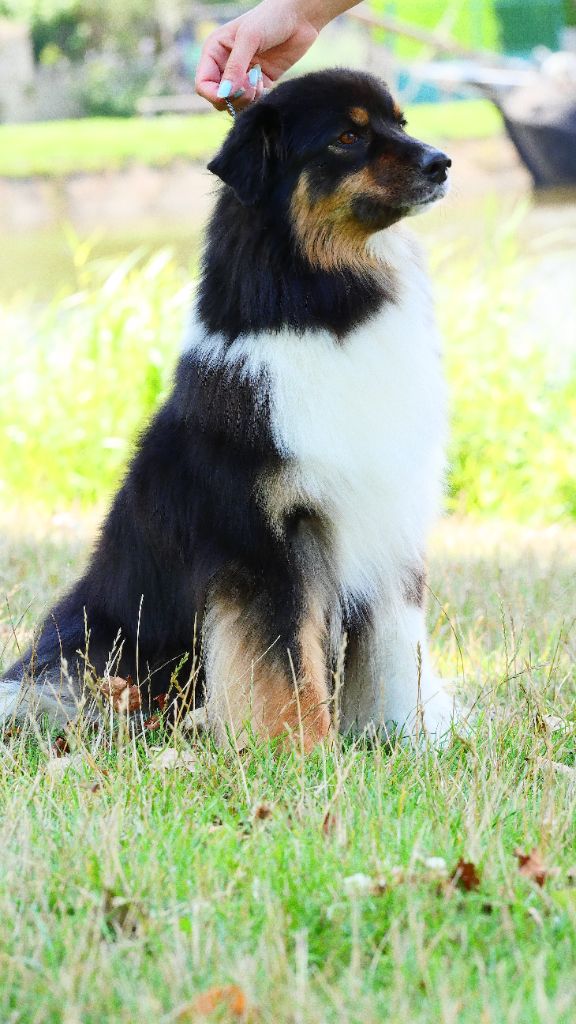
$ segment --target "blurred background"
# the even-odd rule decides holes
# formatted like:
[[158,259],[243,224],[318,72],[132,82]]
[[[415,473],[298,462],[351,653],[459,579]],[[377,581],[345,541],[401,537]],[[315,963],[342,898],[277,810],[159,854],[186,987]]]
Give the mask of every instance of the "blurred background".
[[[199,246],[215,185],[204,167],[226,132],[230,121],[194,95],[193,78],[202,43],[213,26],[238,14],[241,4],[197,4],[179,0],[0,0],[0,519],[6,531],[29,530],[39,522],[70,527],[100,513],[120,477],[136,433],[168,388],[197,271]],[[433,272],[451,389],[452,423],[448,509],[454,515],[515,522],[548,528],[576,521],[576,0],[375,0],[334,21],[292,73],[323,66],[346,65],[370,69],[390,81],[407,112],[409,131],[446,149],[453,159],[453,187],[448,201],[411,225],[425,239]]]

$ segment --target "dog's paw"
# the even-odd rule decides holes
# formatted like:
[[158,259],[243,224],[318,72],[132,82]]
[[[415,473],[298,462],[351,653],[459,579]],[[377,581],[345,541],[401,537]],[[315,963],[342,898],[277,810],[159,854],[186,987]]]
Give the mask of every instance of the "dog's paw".
[[[425,732],[434,743],[444,743],[450,736],[453,728],[459,720],[460,716],[459,710],[454,696],[439,679],[436,688],[422,705],[420,712],[417,716],[424,728]],[[418,723],[414,723],[416,728]]]

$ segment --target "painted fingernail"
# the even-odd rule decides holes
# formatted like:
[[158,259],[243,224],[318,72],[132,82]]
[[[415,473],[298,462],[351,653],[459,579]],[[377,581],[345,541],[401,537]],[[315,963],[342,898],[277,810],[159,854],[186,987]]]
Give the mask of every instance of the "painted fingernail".
[[253,88],[257,86],[262,76],[262,70],[259,64],[252,67],[248,75],[248,81]]
[[245,91],[243,88],[239,89],[233,93],[232,97],[233,101],[239,98],[243,95],[244,95]]
[[219,85],[217,92],[217,97],[223,99],[228,98],[230,94],[232,89],[232,82],[229,80],[222,80]]

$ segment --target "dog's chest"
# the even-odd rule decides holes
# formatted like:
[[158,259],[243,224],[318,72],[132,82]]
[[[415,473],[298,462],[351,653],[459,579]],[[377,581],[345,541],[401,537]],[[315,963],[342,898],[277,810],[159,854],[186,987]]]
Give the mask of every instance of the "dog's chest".
[[317,511],[330,526],[336,570],[342,590],[362,596],[382,587],[385,578],[396,579],[399,568],[413,565],[421,556],[426,532],[437,510],[441,488],[444,429],[444,391],[438,340],[433,323],[426,281],[422,274],[413,280],[398,305],[390,306],[338,344],[329,336],[318,333],[303,337],[285,335],[271,339],[266,371],[270,386],[272,429],[278,447],[286,459],[285,482],[287,503],[300,503]]

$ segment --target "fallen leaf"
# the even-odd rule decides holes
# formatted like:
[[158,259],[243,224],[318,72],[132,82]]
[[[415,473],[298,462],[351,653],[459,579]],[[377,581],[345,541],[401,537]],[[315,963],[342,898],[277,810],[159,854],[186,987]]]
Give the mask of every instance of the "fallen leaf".
[[155,714],[148,718],[143,722],[143,728],[147,731],[152,731],[156,730],[161,727],[162,723],[162,719],[159,714]]
[[151,748],[154,756],[151,758],[150,765],[155,770],[159,770],[184,769],[191,772],[195,771],[196,767],[196,759],[193,753],[187,750],[183,750],[179,751],[175,748],[167,747],[165,748]]
[[243,991],[238,985],[228,985],[226,986],[215,986],[201,993],[192,1001],[180,1007],[176,1012],[174,1020],[181,1022],[194,1021],[198,1014],[205,1016],[212,1014],[216,1009],[223,1009],[233,1016],[240,1018],[246,1016],[247,1010],[247,1000]]
[[450,877],[453,884],[467,892],[477,889],[480,885],[480,877],[477,871],[476,865],[472,862],[466,862],[461,858],[458,862]]
[[51,755],[55,757],[60,757],[70,753],[70,746],[67,736],[61,735],[56,738],[51,748]]
[[119,713],[129,713],[138,710],[141,706],[141,696],[138,686],[133,684],[130,677],[125,678],[118,676],[112,676],[103,680],[100,686],[100,691],[105,698],[109,700],[112,706],[113,710]]
[[265,820],[273,816],[273,806],[265,802],[263,802],[256,806],[254,813],[254,820]]
[[536,847],[527,854],[518,849],[513,852],[518,861],[520,874],[542,887],[550,873],[543,863],[541,855]]
[[81,789],[94,794],[100,792],[102,788],[101,782],[97,781],[93,781],[89,782],[85,782],[81,784],[80,789]]
[[331,836],[337,831],[338,825],[338,818],[335,812],[328,810],[325,815],[323,820],[322,827],[323,834],[326,836]]

